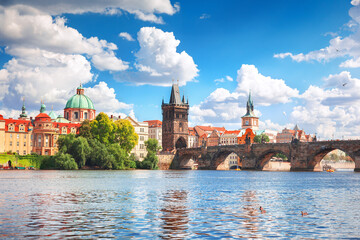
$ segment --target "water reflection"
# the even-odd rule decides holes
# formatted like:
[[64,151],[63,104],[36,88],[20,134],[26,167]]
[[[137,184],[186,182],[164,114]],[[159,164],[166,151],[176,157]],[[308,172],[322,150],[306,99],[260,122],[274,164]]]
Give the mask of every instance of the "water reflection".
[[[127,239],[183,239],[204,238],[213,239],[254,238],[266,239],[270,238],[285,239],[358,238],[360,230],[360,206],[358,202],[360,198],[360,173],[285,173],[202,171],[54,171],[50,172],[36,171],[18,172],[10,171],[0,173],[0,239],[62,239],[66,238],[77,239],[81,238],[92,239],[104,238]],[[309,216],[301,217],[300,210],[309,211]],[[260,204],[268,211],[262,215],[259,210]]]
[[256,191],[245,191],[243,195],[242,196],[242,201],[244,202],[243,211],[243,218],[245,219],[243,222],[245,229],[253,237],[258,237],[260,236],[255,234],[258,232],[258,220],[257,215],[258,217],[259,213],[258,207],[259,209],[258,201],[256,195]]
[[178,190],[171,190],[165,192],[162,197],[163,202],[164,206],[160,210],[162,214],[161,218],[160,218],[163,222],[161,226],[162,230],[160,237],[163,239],[182,239],[188,237],[188,231],[189,216],[188,218],[189,211],[186,206],[187,198],[187,192]]

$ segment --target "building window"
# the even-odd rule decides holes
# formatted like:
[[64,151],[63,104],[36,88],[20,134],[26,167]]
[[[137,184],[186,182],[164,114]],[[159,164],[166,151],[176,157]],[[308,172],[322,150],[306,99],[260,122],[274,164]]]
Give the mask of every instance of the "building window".
[[249,125],[249,121],[247,119],[245,122],[245,125]]
[[140,149],[144,149],[144,144],[140,144]]
[[12,146],[12,141],[10,141],[9,145]]
[[23,153],[23,155],[26,155],[26,150],[24,150]]
[[66,119],[70,120],[69,119],[69,112],[66,112]]
[[176,118],[179,118],[179,114],[176,114]]
[[144,132],[144,128],[140,128],[140,132]]
[[17,134],[17,138],[18,140],[20,136],[18,135],[20,134]]
[[26,142],[24,142],[24,146],[26,146]]
[[88,119],[88,113],[86,111],[84,114],[84,119]]
[[12,138],[12,132],[10,135],[10,138]]
[[78,112],[75,112],[74,114],[74,118],[77,119],[78,119]]
[[17,146],[19,146],[19,142],[17,142]]
[[17,150],[16,153],[19,154],[19,150]]
[[26,139],[26,134],[24,134],[24,139]]
[[144,154],[142,153],[140,153],[140,157],[143,158],[144,156]]

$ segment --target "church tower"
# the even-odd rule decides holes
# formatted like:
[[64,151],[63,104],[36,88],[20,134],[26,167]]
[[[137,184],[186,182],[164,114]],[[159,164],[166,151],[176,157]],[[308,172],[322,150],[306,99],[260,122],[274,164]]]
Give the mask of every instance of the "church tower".
[[242,118],[242,127],[243,129],[247,129],[249,128],[253,130],[258,130],[259,128],[259,123],[258,119],[259,119],[254,113],[254,107],[253,102],[251,98],[251,92],[249,92],[249,95],[246,107],[247,108],[247,112],[246,113]]
[[163,117],[162,128],[162,145],[163,151],[172,151],[178,148],[186,148],[188,140],[188,117],[189,107],[188,100],[186,103],[184,95],[181,101],[181,99],[178,84],[173,84],[171,92],[170,100],[168,104],[162,102],[162,113]]

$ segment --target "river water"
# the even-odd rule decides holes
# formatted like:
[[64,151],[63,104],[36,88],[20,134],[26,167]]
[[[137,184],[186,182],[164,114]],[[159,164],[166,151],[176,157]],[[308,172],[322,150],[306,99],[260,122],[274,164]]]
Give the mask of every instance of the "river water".
[[[201,238],[210,239],[255,238],[311,239],[332,238],[360,238],[360,173],[348,172],[265,172],[243,171],[137,171],[0,171],[0,239],[80,239],[114,238],[119,239],[192,239]],[[261,205],[267,212],[263,214],[258,210]],[[308,216],[301,216],[301,210],[308,212]]]

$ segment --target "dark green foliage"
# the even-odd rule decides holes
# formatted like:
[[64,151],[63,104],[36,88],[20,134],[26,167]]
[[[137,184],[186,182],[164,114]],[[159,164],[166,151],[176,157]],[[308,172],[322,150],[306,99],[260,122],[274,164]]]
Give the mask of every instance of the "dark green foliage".
[[77,170],[78,168],[78,166],[75,160],[70,154],[59,153],[53,157],[54,159],[55,167],[56,169],[65,170]]
[[160,147],[157,139],[147,139],[149,140],[145,141],[145,145],[148,152],[156,152],[160,150],[161,149],[161,145]]
[[269,137],[265,134],[263,133],[260,135],[255,135],[254,140],[254,142],[258,143],[262,143],[265,142],[265,143],[270,141]]
[[89,120],[84,120],[81,124],[80,129],[79,127],[79,132],[78,136],[84,137],[84,138],[88,139],[92,138],[90,122]]
[[68,135],[60,136],[58,140],[59,152],[59,153],[66,154],[70,154],[74,159],[78,166],[78,168],[82,168],[86,164],[86,160],[91,151],[87,140],[83,137],[78,137],[76,138],[74,134],[70,134]]
[[85,166],[87,157],[91,150],[89,146],[88,142],[85,138],[81,137],[79,137],[75,139],[70,147],[70,151],[67,152],[72,155],[72,156],[75,160],[79,168],[83,168],[81,167]]
[[285,161],[289,160],[288,159],[285,154],[281,153],[278,153],[276,154],[272,157],[280,158]]
[[142,162],[136,162],[136,166],[139,168],[144,169],[158,169],[158,163],[159,161],[157,155],[156,157],[156,152],[161,148],[159,145],[157,140],[155,139],[150,139],[146,141],[145,140],[145,145],[148,152],[146,157],[145,158]]
[[53,156],[42,156],[41,161],[40,169],[56,169],[54,158]]

